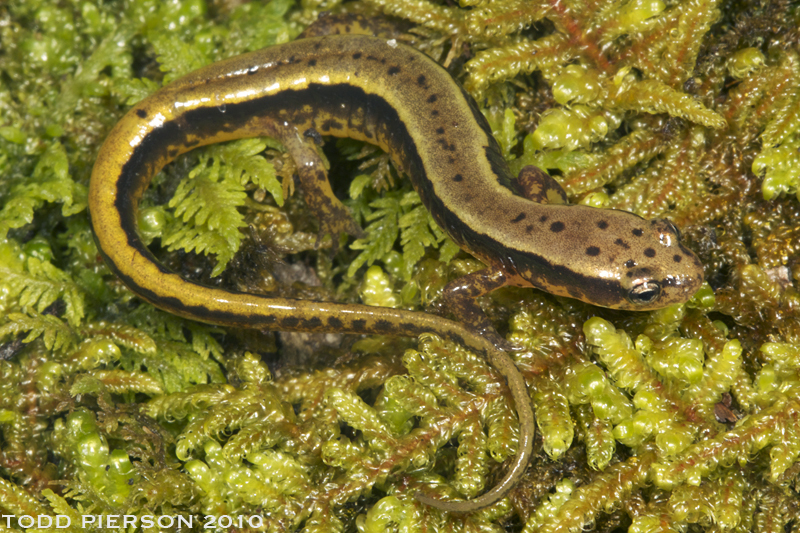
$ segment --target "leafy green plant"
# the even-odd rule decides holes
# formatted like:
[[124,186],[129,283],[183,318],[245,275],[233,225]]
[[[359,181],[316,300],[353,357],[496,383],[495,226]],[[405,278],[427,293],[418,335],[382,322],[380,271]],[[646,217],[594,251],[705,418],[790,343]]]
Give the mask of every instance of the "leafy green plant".
[[[426,530],[789,531],[798,525],[800,323],[797,287],[800,246],[798,171],[800,11],[792,2],[612,2],[496,0],[453,3],[382,0],[343,4],[337,0],[232,4],[199,0],[95,2],[11,0],[0,8],[0,512],[17,515],[62,514],[77,524],[81,514],[259,515],[268,530],[343,531]],[[671,218],[703,260],[709,282],[688,304],[650,313],[615,313],[530,290],[507,289],[480,300],[499,331],[521,349],[512,354],[529,386],[542,445],[524,478],[507,499],[470,516],[449,516],[418,504],[415,491],[463,499],[488,489],[516,448],[517,424],[502,380],[483,360],[457,346],[426,335],[416,344],[368,337],[353,344],[282,335],[279,343],[170,316],[134,298],[104,266],[91,236],[85,205],[89,174],[102,138],[129,107],[172,79],[224,57],[290,40],[325,10],[381,11],[418,24],[410,41],[447,66],[479,102],[513,170],[533,163],[558,178],[573,202]],[[184,276],[238,290],[437,311],[441,289],[448,281],[480,268],[447,238],[385,155],[352,140],[325,147],[334,181],[367,234],[331,256],[299,194],[292,194],[294,164],[273,140],[249,139],[192,151],[155,177],[140,213],[140,226],[153,251]]]

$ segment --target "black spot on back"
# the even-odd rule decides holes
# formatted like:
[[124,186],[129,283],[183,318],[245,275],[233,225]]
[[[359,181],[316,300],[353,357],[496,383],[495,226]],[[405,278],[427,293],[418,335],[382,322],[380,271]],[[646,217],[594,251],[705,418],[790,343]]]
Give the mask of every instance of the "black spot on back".
[[608,228],[608,222],[604,220],[601,220],[597,222],[597,227],[602,230]]
[[136,114],[138,117],[143,119],[147,117],[147,113],[146,111],[142,109],[138,109],[136,112]]
[[418,330],[419,328],[417,324],[415,324],[408,322],[401,322],[398,327],[400,331],[409,332],[419,331]]
[[534,226],[533,225],[529,225],[527,226],[526,227],[526,233],[531,234],[534,228]]
[[439,134],[444,134],[444,128],[442,127],[440,127],[436,129],[436,133]]
[[420,75],[417,79],[417,82],[419,86],[423,86],[423,88],[426,84],[426,78],[424,75]]
[[315,59],[311,59],[308,61],[308,65],[313,67],[314,66],[317,64],[317,60]]
[[456,182],[460,182],[463,180],[463,176],[461,174],[457,174],[453,177],[453,181]]
[[546,222],[548,220],[548,216],[546,215],[542,215],[539,220],[542,223]]
[[436,96],[435,94],[428,97],[427,102],[432,103],[436,102],[438,99],[437,94]]
[[639,228],[632,230],[632,234],[635,236],[640,237],[643,235],[643,230]]
[[599,247],[595,246],[591,246],[586,249],[586,253],[588,256],[592,256],[592,257],[600,255],[600,251]]
[[373,324],[373,329],[377,331],[384,332],[390,332],[394,330],[393,324],[389,320],[382,319],[376,320]]
[[675,254],[673,257],[674,262],[679,263],[681,262],[682,258],[682,256]]
[[630,269],[636,266],[636,262],[634,260],[630,259],[624,263],[625,267]]
[[439,116],[439,112],[438,110],[434,110],[431,112],[431,116],[435,117]]
[[652,248],[646,248],[644,251],[644,255],[647,257],[651,258],[655,257],[656,253],[654,249]]
[[353,59],[360,59],[362,57],[362,53],[361,52],[357,52],[352,55]]
[[322,324],[321,318],[317,317],[311,317],[311,318],[304,320],[304,327],[313,330],[319,329]]
[[296,327],[299,323],[299,317],[288,316],[281,318],[280,323],[282,327],[289,329]]
[[393,66],[388,69],[388,74],[391,75],[397,75],[400,71],[401,69],[397,66]]
[[526,214],[525,213],[521,213],[511,221],[513,222],[511,223],[517,223],[525,219],[526,218]]
[[560,221],[556,221],[558,222],[553,222],[550,226],[550,231],[556,233],[563,231],[565,228],[565,224]]
[[613,243],[625,249],[629,249],[630,247],[627,242],[620,238],[617,238]]
[[454,150],[455,152],[455,147],[453,144],[449,144],[445,139],[437,139],[437,143],[442,147],[442,149],[453,152]]

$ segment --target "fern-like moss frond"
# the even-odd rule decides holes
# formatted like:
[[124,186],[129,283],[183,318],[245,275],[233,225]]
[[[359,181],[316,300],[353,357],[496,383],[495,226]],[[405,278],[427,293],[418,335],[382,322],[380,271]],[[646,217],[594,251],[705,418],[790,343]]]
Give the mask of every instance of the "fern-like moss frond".
[[6,318],[6,322],[0,328],[0,338],[19,335],[23,333],[28,333],[22,342],[29,343],[41,337],[46,348],[57,352],[67,350],[75,345],[78,338],[75,331],[57,317],[44,314],[36,314],[32,316],[20,313],[11,313]]
[[56,141],[50,144],[39,160],[29,178],[19,179],[4,193],[0,193],[3,206],[0,212],[0,240],[4,240],[9,230],[21,227],[32,222],[35,212],[47,203],[61,203],[63,216],[70,216],[85,210],[88,192],[84,186],[74,181],[70,175],[67,154],[62,144]]

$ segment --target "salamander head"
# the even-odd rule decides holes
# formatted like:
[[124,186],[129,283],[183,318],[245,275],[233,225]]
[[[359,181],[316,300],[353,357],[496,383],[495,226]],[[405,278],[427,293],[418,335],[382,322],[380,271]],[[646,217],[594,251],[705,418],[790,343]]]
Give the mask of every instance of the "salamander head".
[[636,215],[621,210],[601,210],[583,206],[538,206],[547,213],[538,219],[545,222],[535,227],[540,232],[531,234],[531,239],[536,238],[528,253],[512,254],[504,266],[535,287],[554,294],[575,298],[598,306],[627,310],[652,310],[687,301],[700,287],[703,281],[703,267],[696,255],[680,243],[680,232],[672,223],[664,219],[646,220]]
[[647,238],[639,248],[638,258],[626,260],[623,265],[625,269],[620,279],[621,287],[625,292],[625,303],[614,307],[631,310],[648,310],[662,308],[672,304],[685,302],[699,289],[704,277],[702,265],[696,255],[681,244],[679,231],[670,221],[663,219],[644,221],[642,230],[647,234],[642,236]]

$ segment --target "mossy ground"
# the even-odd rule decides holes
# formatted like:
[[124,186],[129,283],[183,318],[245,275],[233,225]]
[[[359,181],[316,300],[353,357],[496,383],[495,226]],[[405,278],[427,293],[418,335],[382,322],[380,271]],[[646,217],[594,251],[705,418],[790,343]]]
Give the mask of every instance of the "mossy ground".
[[[69,515],[76,531],[82,514],[256,517],[270,531],[665,531],[800,531],[800,202],[800,8],[790,1],[554,1],[438,2],[396,0],[291,2],[10,0],[0,6],[0,478],[0,511],[6,515]],[[513,354],[530,387],[539,429],[536,459],[511,497],[473,516],[449,516],[421,506],[412,497],[417,490],[455,497],[472,497],[493,484],[516,445],[516,420],[501,380],[479,357],[429,336],[421,340],[349,339],[227,331],[172,317],[139,301],[103,266],[87,224],[86,189],[94,158],[105,135],[130,105],[172,79],[215,60],[292,39],[324,9],[388,13],[419,25],[408,41],[444,63],[482,105],[513,168],[535,163],[559,179],[573,201],[673,219],[705,265],[708,284],[689,304],[650,313],[618,313],[528,290],[503,290],[481,302],[501,332],[524,349]],[[273,141],[256,139],[207,148],[180,159],[153,181],[139,220],[144,235],[167,265],[201,282],[272,294],[437,310],[441,288],[450,280],[481,266],[446,239],[384,154],[350,141],[329,142],[325,149],[335,181],[369,235],[331,257],[327,250],[315,251],[316,225],[292,187],[293,162]],[[21,529],[13,519],[0,529]]]

